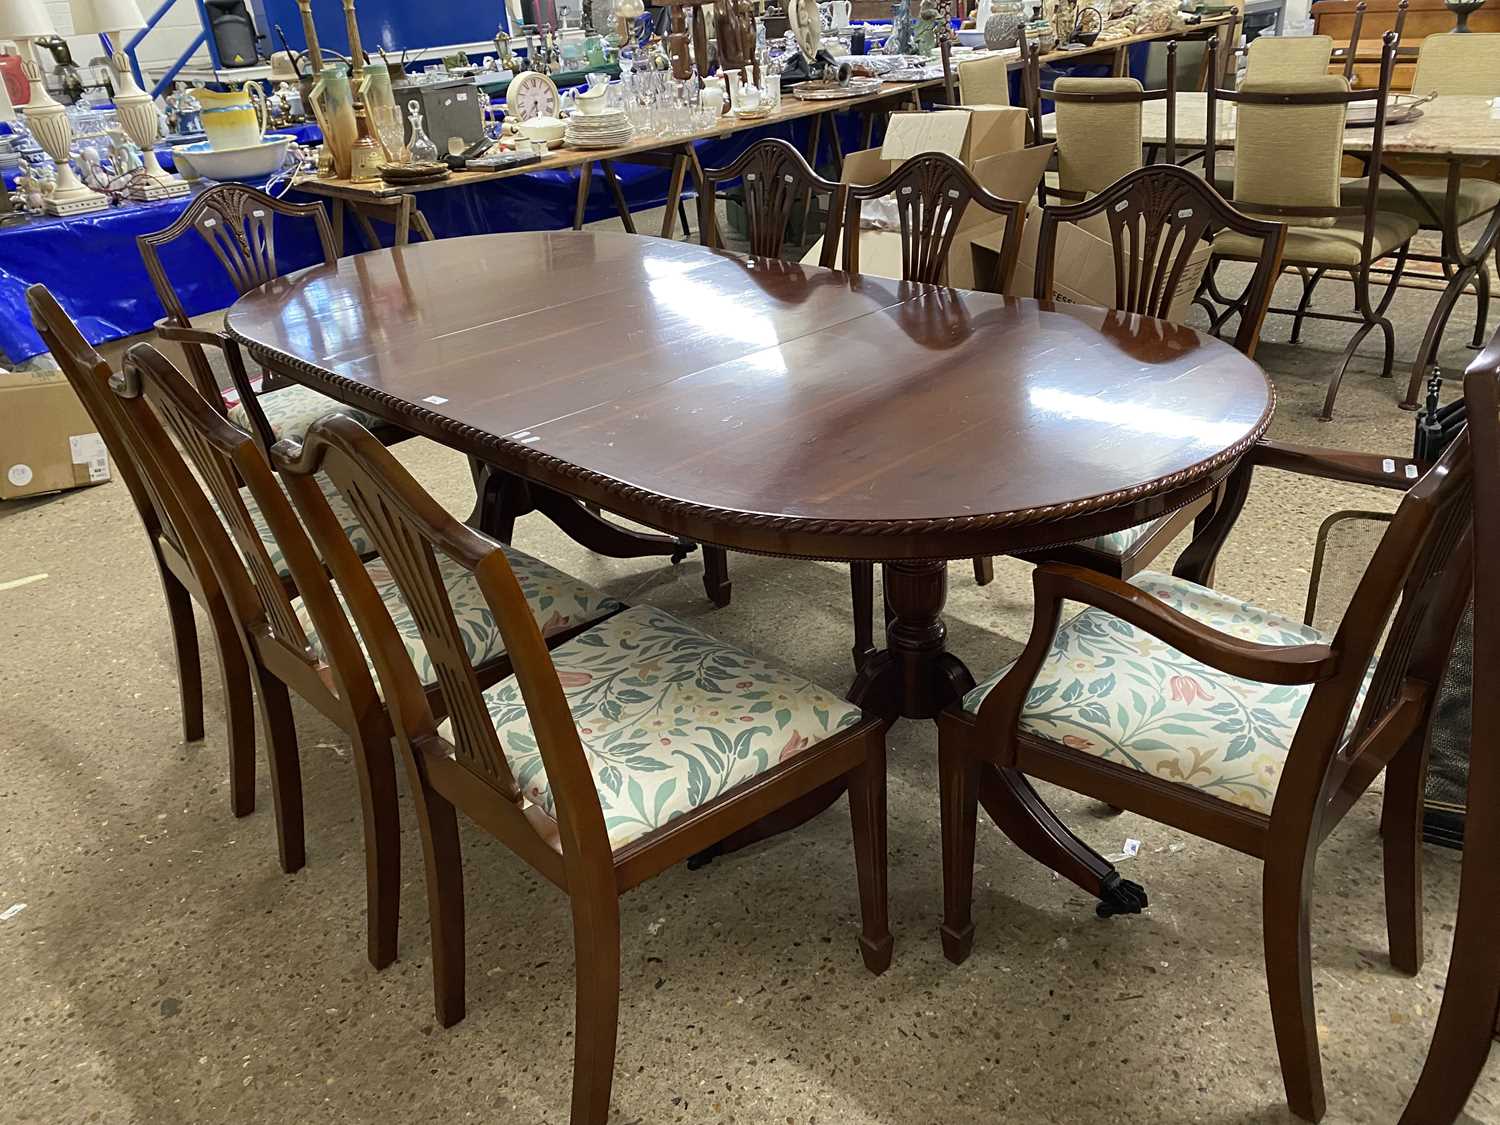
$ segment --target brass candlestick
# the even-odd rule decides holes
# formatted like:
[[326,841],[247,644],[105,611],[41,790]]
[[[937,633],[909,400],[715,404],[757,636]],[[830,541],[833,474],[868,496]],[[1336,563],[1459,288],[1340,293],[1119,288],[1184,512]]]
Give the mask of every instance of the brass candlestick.
[[351,72],[350,76],[355,128],[355,138],[350,148],[349,179],[353,183],[379,181],[382,150],[373,133],[366,106],[365,71],[365,57],[362,49],[356,17],[354,0],[342,0],[350,49]]

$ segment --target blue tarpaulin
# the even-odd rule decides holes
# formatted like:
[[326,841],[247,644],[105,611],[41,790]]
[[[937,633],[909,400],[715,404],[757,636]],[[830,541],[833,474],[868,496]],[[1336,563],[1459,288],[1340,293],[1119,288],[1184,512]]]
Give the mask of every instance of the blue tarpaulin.
[[[33,329],[25,304],[25,288],[36,283],[46,284],[93,344],[146,332],[163,314],[135,244],[136,236],[168,227],[187,206],[188,198],[154,203],[136,203],[76,217],[34,220],[0,230],[0,352],[14,364],[46,350]],[[523,174],[487,183],[420,193],[419,204],[438,237],[514,231],[560,229],[572,225],[579,168]],[[188,312],[194,315],[229,306],[237,296],[219,263],[199,240],[185,237],[163,256],[163,263]],[[809,123],[806,119],[696,143],[704,166],[723,166],[759,136],[780,136],[804,147]],[[664,204],[670,175],[665,168],[614,163],[627,201],[633,212]],[[315,233],[308,223],[284,223],[276,231],[279,267],[288,272],[322,260]],[[586,219],[608,219],[617,213],[603,176],[593,177]],[[845,152],[859,146],[862,117],[848,112],[837,118]],[[352,248],[364,245],[353,223],[346,223],[345,246]],[[289,198],[316,198],[293,192]]]

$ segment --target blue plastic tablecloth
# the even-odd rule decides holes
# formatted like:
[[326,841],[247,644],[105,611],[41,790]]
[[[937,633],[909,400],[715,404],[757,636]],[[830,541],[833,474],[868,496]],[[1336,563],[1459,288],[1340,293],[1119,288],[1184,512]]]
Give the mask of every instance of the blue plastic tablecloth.
[[[187,198],[153,203],[134,203],[77,217],[39,219],[0,229],[0,352],[14,364],[46,350],[33,328],[25,304],[25,288],[40,282],[50,289],[93,344],[146,332],[163,314],[135,244],[136,236],[168,227],[187,206]],[[537,172],[469,186],[421,193],[420,205],[438,237],[514,231],[559,229],[571,226],[576,198],[578,169]],[[181,239],[162,258],[188,313],[194,315],[229,306],[237,296],[217,259],[197,240]],[[723,166],[759,136],[781,136],[803,146],[809,123],[805,120],[774,125],[696,144],[704,166]],[[615,168],[632,211],[663,205],[670,175],[662,168],[617,162]],[[277,230],[278,263],[285,272],[322,260],[314,231],[306,224],[287,224]],[[586,216],[591,221],[617,214],[603,176],[593,181]],[[858,146],[862,117],[848,113],[839,115],[838,124],[845,152]],[[364,244],[352,221],[346,222],[345,246],[354,249]]]

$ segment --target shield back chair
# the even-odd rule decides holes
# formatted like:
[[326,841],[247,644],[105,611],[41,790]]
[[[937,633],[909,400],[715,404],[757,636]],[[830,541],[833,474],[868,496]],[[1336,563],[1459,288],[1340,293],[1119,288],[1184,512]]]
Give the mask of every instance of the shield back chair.
[[[1138,168],[1084,203],[1044,207],[1040,221],[1034,296],[1043,302],[1052,300],[1058,225],[1101,220],[1106,224],[1113,252],[1115,285],[1114,309],[1166,320],[1190,256],[1205,241],[1226,229],[1255,240],[1264,247],[1243,293],[1224,312],[1218,323],[1237,312],[1239,319],[1234,345],[1252,358],[1280,268],[1281,248],[1287,231],[1284,223],[1242,215],[1197,174],[1169,162]],[[1146,567],[1188,524],[1208,511],[1211,497],[1207,497],[1149,523],[1077,543],[1018,556],[1034,562],[1059,561],[1088,567],[1117,578],[1128,578]]]
[[[1380,209],[1381,160],[1387,104],[1396,40],[1389,32],[1383,44],[1380,85],[1373,91],[1350,91],[1347,79],[1335,74],[1302,81],[1247,83],[1237,91],[1209,90],[1205,179],[1214,180],[1217,101],[1227,101],[1237,106],[1233,202],[1238,210],[1256,216],[1288,220],[1282,265],[1303,275],[1303,293],[1296,309],[1272,308],[1268,311],[1293,316],[1291,342],[1297,342],[1304,318],[1353,323],[1356,328],[1330,378],[1320,418],[1330,421],[1338,388],[1356,350],[1370,332],[1379,327],[1384,339],[1383,376],[1390,377],[1394,355],[1394,329],[1386,314],[1397,289],[1417,222],[1407,215]],[[1346,111],[1373,102],[1370,171],[1365,190],[1357,205],[1342,202],[1340,177]],[[1313,287],[1328,273],[1347,275],[1354,288],[1354,315],[1311,309]],[[1256,262],[1262,252],[1260,242],[1233,230],[1215,238],[1213,265],[1220,260]],[[1372,285],[1378,263],[1392,259],[1388,285],[1377,298]]]
[[239,401],[226,414],[239,426],[255,434],[267,447],[280,437],[301,434],[313,419],[331,411],[344,411],[376,427],[388,441],[405,435],[368,415],[309,388],[294,384],[278,384],[264,371],[258,391],[249,378],[239,346],[222,333],[194,327],[162,260],[162,252],[194,230],[216,257],[240,295],[279,276],[276,240],[278,220],[312,223],[325,261],[329,267],[338,262],[332,229],[321,203],[292,204],[245,185],[222,182],[198,195],[172,224],[160,231],[136,237],[138,248],[166,315],[154,325],[159,338],[180,345],[198,392],[222,410],[223,397],[205,348],[222,351]]
[[143,466],[141,456],[108,385],[114,373],[44,286],[34,284],[26,293],[33,324],[75,391],[105,443],[117,474],[126,486],[146,533],[163,591],[174,648],[182,710],[183,738],[190,742],[204,738],[203,700],[199,642],[192,604],[195,600],[204,610],[217,652],[225,705],[229,759],[229,797],[232,814],[243,817],[254,810],[255,784],[254,705],[250,674],[227,602],[189,525],[172,521],[170,507]]
[[[371,654],[385,691],[417,810],[426,863],[437,1019],[449,1027],[465,1015],[463,874],[456,814],[460,810],[570,896],[577,991],[572,1125],[604,1125],[609,1109],[620,990],[619,894],[784,806],[844,778],[849,786],[863,926],[861,950],[871,972],[884,971],[893,950],[886,917],[884,728],[835,696],[650,607],[633,607],[548,652],[501,547],[447,514],[370,434],[348,417],[332,415],[314,424],[302,445],[283,441],[272,452],[298,508],[314,531],[328,522],[312,474],[329,475],[373,535],[408,603],[424,607],[415,620],[449,704],[450,720],[439,724],[386,610],[351,553],[332,536],[322,544]],[[439,571],[453,565],[471,575],[502,632],[515,674],[485,691],[463,647]]]
[[[899,220],[902,250],[902,281],[939,285],[946,283],[948,257],[967,209],[977,205],[1005,218],[1005,228],[993,275],[975,287],[1002,293],[1010,288],[1019,255],[1027,205],[1024,201],[1002,199],[983,188],[961,162],[945,154],[933,152],[910,158],[879,183],[864,186],[852,185],[847,189],[842,225],[843,243],[841,269],[858,274],[861,206],[864,201],[894,196]],[[865,561],[850,564],[855,636],[852,652],[856,672],[875,650],[873,635],[874,565]],[[993,577],[990,559],[974,559],[976,581],[986,585]]]
[[[1470,761],[1457,918],[1443,998],[1427,1059],[1399,1125],[1445,1125],[1458,1120],[1492,1050],[1492,1037],[1500,1036],[1500,912],[1495,905],[1500,899],[1500,762],[1491,733],[1500,728],[1500,653],[1495,646],[1500,635],[1500,596],[1488,581],[1474,583],[1473,731],[1487,734],[1474,740]],[[1465,373],[1464,388],[1476,460],[1474,486],[1474,545],[1476,574],[1490,574],[1500,563],[1500,394],[1500,337],[1498,333]]]
[[799,207],[804,218],[804,241],[812,197],[824,198],[827,219],[820,265],[832,267],[838,246],[837,227],[842,213],[843,185],[818,175],[799,151],[786,140],[767,138],[754,142],[726,166],[703,170],[699,200],[700,240],[705,247],[722,248],[716,216],[719,185],[739,177],[742,184],[751,256],[782,259],[795,215]]
[[[1414,360],[1404,403],[1414,407],[1425,375],[1433,363],[1449,318],[1463,293],[1472,285],[1477,303],[1472,346],[1479,347],[1485,340],[1491,286],[1487,260],[1493,253],[1500,262],[1500,184],[1477,176],[1464,176],[1461,163],[1450,162],[1446,175],[1409,176],[1387,169],[1382,174],[1379,208],[1415,218],[1423,231],[1442,231],[1442,245],[1439,254],[1409,253],[1409,260],[1439,264],[1447,282]],[[1500,33],[1436,34],[1423,39],[1418,51],[1412,94],[1500,97]],[[1488,217],[1483,231],[1467,251],[1458,240],[1461,227]],[[1345,184],[1346,202],[1366,187],[1363,178]]]
[[[1396,969],[1413,974],[1421,964],[1420,831],[1427,728],[1449,651],[1472,584],[1471,533],[1475,461],[1496,458],[1494,447],[1471,451],[1467,431],[1425,473],[1404,459],[1260,443],[1249,452],[1227,481],[1223,500],[1170,576],[1146,573],[1127,583],[1078,567],[1047,563],[1034,571],[1035,612],[1031,634],[1019,659],[941,715],[939,731],[945,874],[944,951],[961,962],[971,949],[975,803],[990,787],[1036,777],[1144,815],[1262,860],[1263,934],[1272,1020],[1289,1105],[1296,1115],[1316,1122],[1325,1108],[1313,997],[1308,930],[1317,847],[1382,770],[1386,772],[1382,827],[1390,956]],[[1238,515],[1257,467],[1402,490],[1405,494],[1335,633],[1323,634],[1291,618],[1200,585]],[[1069,877],[1110,868],[1057,821],[1054,839],[1071,840]],[[1064,600],[1087,608],[1064,622]],[[1035,840],[1016,838],[1025,851],[1042,858]]]
[[[175,522],[190,525],[228,602],[256,686],[266,731],[281,863],[291,873],[306,862],[299,757],[289,693],[295,693],[343,729],[352,740],[364,824],[367,871],[369,960],[379,969],[395,958],[400,879],[399,832],[389,718],[371,677],[369,665],[342,606],[347,595],[335,588],[258,442],[219,413],[168,360],[148,344],[131,347],[115,391],[160,492],[170,492]],[[526,580],[528,604],[548,634],[561,640],[621,606],[591,588],[517,552],[506,551]],[[381,559],[361,560],[368,552],[363,530],[351,536],[348,505],[334,492],[320,511],[328,523],[320,532],[339,541],[400,622],[438,709],[443,698],[407,607]],[[488,684],[510,674],[501,637],[466,572],[444,573],[476,666]],[[255,504],[259,520],[245,502],[241,481]],[[282,580],[282,568],[290,571],[293,586]]]
[[[838,249],[838,226],[842,213],[844,185],[820,177],[798,150],[786,140],[765,138],[752,144],[727,166],[702,170],[699,200],[700,241],[709,248],[722,248],[717,221],[718,185],[735,178],[741,179],[749,240],[749,253],[754,257],[782,259],[794,217],[800,206],[805,240],[813,197],[825,197],[826,222],[819,265],[833,267]],[[729,604],[731,592],[726,549],[703,544],[705,590],[711,601],[720,606]]]

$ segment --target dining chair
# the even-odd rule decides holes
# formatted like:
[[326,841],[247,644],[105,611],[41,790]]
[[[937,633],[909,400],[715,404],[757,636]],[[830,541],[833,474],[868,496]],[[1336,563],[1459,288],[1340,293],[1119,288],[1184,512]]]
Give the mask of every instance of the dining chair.
[[48,289],[39,284],[28,287],[26,299],[34,327],[73,388],[105,444],[117,474],[124,483],[143,526],[162,588],[176,662],[184,741],[195,742],[204,738],[203,687],[199,641],[192,603],[202,606],[218,657],[226,717],[229,770],[229,802],[232,813],[239,818],[253,812],[255,799],[254,708],[250,674],[228,604],[189,525],[175,521],[152,476],[142,468],[142,459],[109,388],[113,372],[101,355],[88,343]]
[[[502,547],[447,514],[370,433],[346,416],[331,415],[313,424],[302,444],[283,442],[272,453],[293,498],[313,531],[328,524],[314,474],[327,473],[369,528],[409,604],[425,607],[415,620],[450,705],[446,722],[433,712],[386,607],[355,558],[333,536],[321,543],[375,663],[390,709],[416,808],[426,863],[436,1017],[447,1028],[466,1014],[463,869],[456,815],[459,810],[569,896],[573,925],[576,995],[572,1123],[602,1125],[608,1116],[618,1018],[621,946],[618,895],[811,792],[845,779],[849,787],[866,966],[876,974],[888,967],[893,947],[887,922],[884,727],[837,696],[647,605],[625,610],[548,652]],[[485,690],[462,644],[439,571],[456,566],[475,582],[504,639],[515,674]]]
[[[1234,347],[1252,358],[1280,269],[1286,224],[1241,214],[1197,174],[1170,162],[1138,168],[1083,203],[1043,208],[1040,220],[1034,295],[1040,301],[1053,300],[1058,227],[1066,222],[1105,225],[1113,253],[1115,291],[1113,307],[1121,311],[1167,320],[1190,256],[1204,243],[1227,229],[1254,240],[1262,248],[1245,290],[1214,320],[1215,331],[1233,314],[1239,317]],[[1154,521],[1075,543],[1017,556],[1033,562],[1055,561],[1082,565],[1117,578],[1128,578],[1145,568],[1188,524],[1210,510],[1211,495]]]
[[1165,114],[1165,160],[1176,163],[1175,125],[1179,43],[1174,40],[1166,43],[1162,88],[1148,90],[1135,78],[1058,77],[1050,89],[1041,88],[1040,48],[1032,44],[1025,66],[1024,86],[1036,136],[1042,136],[1042,101],[1053,101],[1055,118],[1057,188],[1043,187],[1038,193],[1043,204],[1050,197],[1076,201],[1098,193],[1145,163],[1142,123],[1143,106],[1148,102],[1163,101]]
[[[980,186],[963,163],[943,153],[930,152],[908,159],[881,181],[871,185],[852,185],[847,188],[842,226],[843,246],[841,269],[858,274],[861,208],[864,201],[894,197],[900,230],[903,281],[939,285],[946,283],[948,257],[967,210],[975,205],[1004,217],[1005,226],[992,277],[976,284],[976,288],[1002,293],[1010,288],[1019,255],[1026,210],[1025,201],[1001,199]],[[855,635],[852,651],[856,672],[875,650],[873,635],[874,563],[856,562],[850,565]],[[976,581],[986,585],[994,577],[989,559],[974,559]]]
[[[263,372],[259,389],[250,381],[239,346],[224,333],[194,327],[162,260],[162,253],[192,230],[198,234],[227,273],[237,293],[242,295],[280,275],[276,249],[277,219],[312,224],[326,265],[335,266],[337,257],[332,229],[320,202],[290,203],[243,184],[219,183],[196,196],[176,220],[162,230],[136,237],[138,249],[166,315],[154,325],[158,337],[180,346],[197,389],[231,419],[269,445],[281,437],[299,435],[313,419],[333,411],[347,412],[378,429],[389,439],[406,435],[360,411],[300,384],[278,384],[270,374]],[[226,412],[221,391],[205,348],[222,352],[238,399]]]
[[[1463,858],[1451,954],[1438,1017],[1423,1069],[1399,1125],[1446,1125],[1459,1119],[1492,1050],[1492,1039],[1500,1035],[1500,867],[1500,759],[1491,736],[1473,739],[1468,770],[1467,812],[1463,830]],[[1500,561],[1500,469],[1495,452],[1500,449],[1500,337],[1498,333],[1465,373],[1464,393],[1476,460],[1473,493],[1475,574],[1488,574]],[[1473,634],[1472,731],[1493,732],[1500,724],[1500,654],[1495,647],[1500,633],[1500,603],[1490,583],[1480,580],[1473,585]]]
[[[800,208],[805,238],[813,197],[826,197],[823,245],[819,265],[834,267],[838,248],[838,225],[841,219],[844,185],[820,177],[794,145],[777,138],[758,139],[727,166],[702,169],[699,203],[700,241],[709,248],[722,248],[717,221],[718,185],[738,177],[742,185],[750,255],[778,260],[783,257],[793,220]],[[705,570],[704,583],[708,598],[720,607],[728,604],[732,593],[725,548],[701,544]]]
[[[1462,164],[1451,162],[1445,175],[1407,175],[1391,169],[1382,169],[1378,205],[1381,210],[1406,215],[1417,222],[1421,230],[1443,232],[1440,253],[1409,252],[1407,260],[1439,264],[1448,283],[1428,327],[1412,369],[1405,402],[1415,402],[1423,376],[1434,360],[1452,310],[1471,284],[1477,301],[1472,347],[1480,347],[1485,340],[1491,289],[1486,250],[1465,251],[1457,236],[1464,225],[1489,217],[1476,248],[1494,248],[1500,227],[1500,184],[1479,174],[1465,177]],[[1412,94],[1448,97],[1500,97],[1500,33],[1471,33],[1463,35],[1441,34],[1425,37],[1418,50]],[[1355,202],[1368,187],[1367,176],[1344,183],[1345,202]]]
[[833,267],[838,244],[837,230],[842,210],[843,185],[821,177],[808,163],[805,157],[788,141],[766,137],[753,143],[725,167],[703,169],[699,201],[700,241],[709,248],[722,247],[716,216],[719,184],[737,178],[741,179],[750,253],[756,257],[783,258],[793,220],[800,206],[805,236],[812,197],[826,198],[825,211],[828,219],[820,265]]
[[[443,705],[442,686],[416,623],[426,607],[404,601],[385,559],[365,559],[349,535],[339,510],[353,510],[324,478],[311,483],[324,496],[316,550],[256,439],[220,414],[164,356],[147,343],[130,347],[115,392],[157,491],[165,496],[175,526],[190,526],[226,599],[257,692],[266,734],[282,869],[294,873],[306,863],[299,753],[289,698],[293,692],[343,729],[353,744],[365,834],[368,907],[368,957],[380,969],[395,958],[400,885],[399,833],[390,721],[364,652],[346,616],[347,586],[332,587],[322,554],[333,541],[358,566],[365,589],[374,590],[394,619],[417,675],[439,710]],[[560,641],[622,607],[620,603],[535,559],[505,547],[541,632]],[[482,682],[490,684],[511,673],[502,635],[467,571],[449,567],[439,573],[459,631],[451,638],[464,646]],[[270,531],[271,544],[245,502],[241,481]],[[284,583],[276,558],[283,560],[295,585]]]
[[1294,36],[1259,36],[1251,42],[1245,52],[1245,66],[1240,83],[1300,81],[1319,78],[1328,74],[1334,47],[1332,37],[1325,35],[1298,35]]
[[961,104],[968,106],[1011,106],[1009,60],[997,53],[991,57],[960,62],[957,66],[957,71]]
[[[1293,316],[1291,342],[1297,342],[1305,318],[1356,324],[1356,328],[1332,372],[1320,418],[1330,421],[1338,388],[1359,344],[1377,327],[1384,338],[1383,376],[1390,377],[1394,355],[1394,329],[1386,313],[1395,295],[1418,223],[1408,215],[1380,209],[1381,164],[1387,106],[1396,40],[1389,32],[1383,42],[1380,85],[1373,91],[1351,91],[1347,78],[1335,74],[1295,81],[1247,82],[1237,91],[1211,89],[1208,93],[1205,179],[1214,180],[1218,101],[1237,105],[1233,202],[1242,213],[1291,221],[1284,245],[1283,266],[1303,275],[1303,292],[1296,309],[1272,307],[1269,312]],[[1369,176],[1358,204],[1343,202],[1340,177],[1346,116],[1351,107],[1371,109],[1373,120]],[[1313,288],[1327,274],[1347,275],[1354,289],[1355,315],[1313,309],[1310,304]],[[1261,241],[1231,229],[1215,237],[1209,284],[1220,261],[1258,262],[1261,252]],[[1380,261],[1393,258],[1386,289],[1376,298],[1371,279]]]
[[[1313,872],[1318,846],[1383,769],[1386,773],[1382,828],[1390,957],[1397,970],[1415,974],[1421,962],[1420,837],[1426,734],[1436,693],[1471,586],[1471,494],[1477,473],[1495,474],[1498,450],[1490,444],[1472,451],[1465,431],[1425,473],[1407,459],[1260,443],[1249,451],[1227,481],[1224,498],[1169,576],[1147,572],[1128,583],[1079,567],[1048,563],[1034,570],[1034,626],[1018,660],[984,681],[939,718],[939,741],[945,896],[944,950],[954,963],[968,957],[975,933],[972,912],[976,790],[1037,778],[1138,813],[1262,860],[1263,937],[1273,1025],[1289,1105],[1296,1115],[1316,1122],[1325,1108],[1313,996],[1309,932]],[[1264,468],[1405,492],[1336,632],[1325,634],[1279,612],[1201,585],[1243,505],[1254,470]],[[1080,851],[1108,871],[1108,865],[1074,838]],[[1064,600],[1086,608],[1064,620]]]

